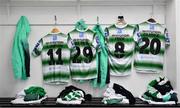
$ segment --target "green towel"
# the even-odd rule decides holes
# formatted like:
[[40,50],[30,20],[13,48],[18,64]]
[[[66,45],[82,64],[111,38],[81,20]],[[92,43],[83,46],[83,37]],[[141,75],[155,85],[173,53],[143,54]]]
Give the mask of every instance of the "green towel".
[[16,33],[15,33],[13,45],[12,50],[12,64],[14,75],[15,78],[18,79],[23,79],[23,80],[27,79],[28,76],[29,78],[29,69],[30,61],[29,50],[28,37],[30,32],[30,28],[28,20],[25,16],[21,16],[21,17],[16,26]]

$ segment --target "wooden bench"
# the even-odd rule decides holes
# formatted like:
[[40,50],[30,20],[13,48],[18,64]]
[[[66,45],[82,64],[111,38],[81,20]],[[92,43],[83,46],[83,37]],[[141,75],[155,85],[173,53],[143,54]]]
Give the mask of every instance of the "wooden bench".
[[73,105],[57,104],[56,102],[56,98],[48,98],[41,102],[43,103],[39,104],[26,105],[18,104],[12,104],[9,102],[15,98],[5,98],[7,97],[3,98],[1,96],[0,101],[0,107],[163,107],[161,108],[166,107],[178,107],[180,108],[180,103],[179,103],[176,105],[151,105],[145,102],[144,102],[138,98],[136,98],[136,103],[135,105],[123,104],[119,104],[107,105],[101,102],[102,98],[92,98],[92,101],[86,101],[83,103],[79,105]]

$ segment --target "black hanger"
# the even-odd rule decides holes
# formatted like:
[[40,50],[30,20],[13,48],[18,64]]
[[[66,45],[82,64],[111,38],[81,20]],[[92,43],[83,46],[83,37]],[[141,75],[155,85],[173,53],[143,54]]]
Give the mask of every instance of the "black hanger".
[[119,25],[125,25],[126,23],[124,19],[124,16],[118,16],[118,20],[116,24]]
[[118,16],[118,19],[124,19],[124,16]]
[[156,19],[151,18],[150,18],[146,21],[153,23],[157,22],[154,20]]

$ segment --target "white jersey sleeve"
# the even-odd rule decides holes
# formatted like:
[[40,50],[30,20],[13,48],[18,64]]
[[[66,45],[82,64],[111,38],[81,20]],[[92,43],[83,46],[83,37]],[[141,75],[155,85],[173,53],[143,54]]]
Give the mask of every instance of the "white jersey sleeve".
[[42,51],[43,47],[43,42],[42,37],[36,44],[32,52],[32,55],[35,56],[35,57],[40,55]]

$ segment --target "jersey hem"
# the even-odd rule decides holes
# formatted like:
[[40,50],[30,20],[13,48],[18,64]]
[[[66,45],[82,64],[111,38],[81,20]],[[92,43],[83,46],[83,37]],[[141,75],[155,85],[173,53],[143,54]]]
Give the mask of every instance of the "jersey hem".
[[59,81],[58,83],[54,82],[44,82],[44,84],[53,85],[61,85],[68,84],[70,82],[65,82]]
[[146,70],[148,71],[144,70],[136,70],[136,73],[140,73],[149,74],[158,74],[162,72],[160,71],[154,71],[148,70],[150,71]]
[[131,72],[128,72],[124,74],[120,73],[122,74],[116,74],[110,73],[111,76],[127,76],[131,75]]
[[96,77],[90,78],[72,78],[72,80],[91,80],[97,78],[97,75]]

